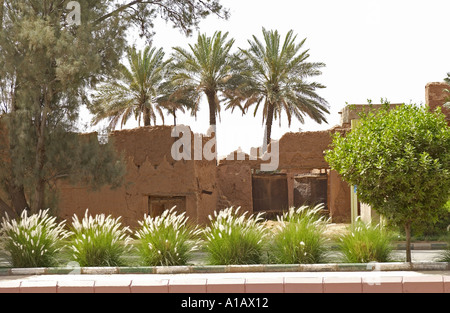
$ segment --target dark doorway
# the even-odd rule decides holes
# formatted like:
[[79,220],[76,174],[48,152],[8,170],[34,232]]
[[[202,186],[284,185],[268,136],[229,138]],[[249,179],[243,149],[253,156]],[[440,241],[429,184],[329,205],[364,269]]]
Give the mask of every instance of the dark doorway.
[[253,208],[254,212],[280,212],[289,209],[288,198],[288,191],[287,178],[286,174],[254,174],[252,180]]
[[327,209],[328,179],[327,174],[307,174],[294,177],[294,206],[298,208],[299,207],[304,205],[313,206],[322,203],[325,205],[325,209]]
[[150,196],[149,199],[149,212],[148,212],[151,217],[156,217],[161,215],[164,211],[169,210],[176,206],[176,212],[182,213],[186,211],[186,197],[182,196],[176,196],[172,197],[168,196]]

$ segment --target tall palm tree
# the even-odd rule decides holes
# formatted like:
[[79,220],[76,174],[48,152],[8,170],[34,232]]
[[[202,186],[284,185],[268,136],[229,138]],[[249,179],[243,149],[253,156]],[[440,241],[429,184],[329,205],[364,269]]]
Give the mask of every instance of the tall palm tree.
[[145,126],[151,125],[152,120],[156,125],[156,112],[164,120],[164,115],[159,100],[163,92],[164,76],[164,72],[169,61],[164,61],[165,54],[162,49],[158,49],[148,46],[142,51],[137,51],[135,47],[128,48],[128,62],[131,68],[129,69],[123,64],[120,65],[119,72],[119,79],[102,85],[97,89],[97,93],[93,95],[93,104],[90,108],[94,115],[93,124],[97,124],[104,119],[109,119],[109,129],[115,129],[120,119],[122,128],[126,123],[133,115],[140,125],[142,117]]
[[173,71],[172,82],[178,86],[177,92],[181,98],[184,94],[185,99],[190,99],[193,111],[197,113],[202,94],[206,95],[209,106],[209,121],[215,132],[216,121],[216,117],[220,112],[220,108],[219,93],[223,91],[232,70],[232,58],[230,58],[230,51],[234,43],[234,39],[227,40],[228,34],[218,31],[211,37],[207,37],[206,34],[199,34],[196,45],[189,45],[189,51],[180,47],[175,47],[173,55]]
[[326,87],[316,82],[310,82],[306,79],[322,74],[320,70],[326,64],[306,62],[309,56],[308,50],[301,51],[306,39],[296,43],[296,37],[292,30],[288,32],[282,44],[278,31],[268,31],[263,28],[264,44],[253,35],[253,41],[249,40],[250,48],[246,50],[241,49],[242,62],[241,75],[233,77],[235,89],[229,89],[227,94],[228,102],[227,108],[240,107],[245,113],[251,105],[255,105],[254,116],[262,104],[263,116],[263,123],[266,122],[264,149],[271,141],[272,121],[281,117],[281,113],[285,110],[290,127],[293,115],[295,117],[304,124],[304,115],[308,116],[318,123],[326,122],[325,113],[329,113],[327,101],[316,93],[316,89],[324,88]]

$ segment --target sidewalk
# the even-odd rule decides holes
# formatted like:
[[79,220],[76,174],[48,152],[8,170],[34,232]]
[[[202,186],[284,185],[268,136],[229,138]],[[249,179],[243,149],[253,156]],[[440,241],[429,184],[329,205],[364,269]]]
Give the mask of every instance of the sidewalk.
[[[413,263],[397,262],[387,263],[349,264],[341,263],[276,265],[278,264],[214,266],[199,265],[166,267],[129,267],[83,268],[69,267],[20,269],[16,268],[0,268],[0,293],[173,293],[295,293],[299,292],[328,293],[394,292],[399,293],[417,292],[450,293],[450,263],[435,262],[435,257],[442,251],[434,250],[414,250],[412,253]],[[400,249],[393,252],[400,258],[406,253]]]
[[373,293],[377,292],[392,293],[414,293],[418,292],[439,293],[450,293],[450,271],[432,272],[404,271],[394,271],[390,272],[310,272],[244,273],[188,274],[155,274],[89,275],[41,275],[6,277],[0,277],[0,293],[190,293],[324,293]]

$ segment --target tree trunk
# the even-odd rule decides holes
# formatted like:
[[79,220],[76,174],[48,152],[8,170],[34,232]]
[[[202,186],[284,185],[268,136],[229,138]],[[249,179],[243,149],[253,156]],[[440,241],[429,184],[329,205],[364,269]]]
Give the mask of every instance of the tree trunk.
[[35,167],[36,173],[36,183],[34,193],[34,200],[32,206],[32,212],[38,212],[43,209],[44,205],[45,189],[45,182],[44,175],[43,171],[45,163],[45,140],[44,138],[45,134],[43,129],[45,128],[44,124],[44,120],[42,120],[40,125],[41,133],[38,138],[37,148],[36,153]]
[[143,114],[144,122],[144,126],[150,126],[151,124],[150,114],[150,110],[147,106],[146,108],[145,106]]
[[35,122],[40,124],[36,125],[37,140],[36,151],[35,166],[36,184],[35,186],[31,210],[34,213],[44,209],[45,189],[45,183],[44,170],[46,155],[45,144],[45,133],[47,125],[47,120],[49,112],[49,101],[48,96],[46,91],[44,91],[44,107],[42,111],[42,116],[38,116]]
[[[14,138],[15,130],[14,131],[15,122],[13,121],[15,117],[15,113],[17,109],[16,97],[19,87],[19,85],[16,78],[14,84],[11,101],[11,108],[10,106],[11,114],[11,121],[8,125],[9,156],[7,156],[10,160],[7,170],[8,171],[7,176],[5,180],[5,184],[6,190],[11,201],[11,205],[10,209],[14,212],[11,212],[10,217],[16,216],[19,217],[24,210],[29,210],[30,206],[26,198],[25,193],[24,186],[22,182],[16,183],[14,179],[13,169],[15,157],[12,153],[15,149],[16,138]],[[6,209],[5,202],[3,202],[3,209]],[[0,6],[4,2],[0,0]],[[9,215],[9,211],[7,211]]]
[[206,93],[209,106],[209,118],[210,126],[213,126],[215,129],[216,127],[216,117],[217,107],[216,100],[216,96],[214,92]]
[[269,104],[266,120],[266,126],[264,142],[263,149],[264,147],[263,152],[266,152],[268,148],[268,146],[271,142],[271,136],[272,126],[274,114],[274,106],[271,104]]
[[[9,196],[11,200],[11,210],[15,212],[11,216],[15,215],[20,216],[20,215],[24,210],[28,210],[29,209],[29,205],[26,199],[23,185],[19,186],[17,186],[14,182],[6,181]],[[8,213],[9,215],[9,211],[7,211]]]
[[14,219],[18,217],[16,211],[0,198],[0,217],[2,217],[6,215],[6,213],[9,217]]
[[407,222],[405,225],[406,244],[406,262],[410,262],[412,261],[411,254],[411,222]]
[[3,27],[3,23],[4,9],[4,0],[0,0],[0,31],[1,31]]

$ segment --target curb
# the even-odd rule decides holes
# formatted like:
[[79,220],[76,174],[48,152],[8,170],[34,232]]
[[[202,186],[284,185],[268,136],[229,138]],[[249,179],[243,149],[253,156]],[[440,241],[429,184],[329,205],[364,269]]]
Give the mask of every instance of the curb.
[[[411,250],[445,250],[449,248],[449,245],[445,242],[418,242],[416,243],[411,243],[410,248],[411,246]],[[398,242],[393,245],[395,251],[396,250],[406,250],[406,243],[404,242]]]
[[30,268],[0,268],[0,276],[48,275],[102,275],[125,274],[190,274],[195,273],[199,274],[212,273],[247,273],[256,272],[260,273],[271,272],[351,272],[390,271],[450,271],[450,263],[444,262],[396,262],[380,263],[372,262],[370,263],[339,263],[317,264],[288,264],[290,265],[276,264],[244,265],[212,266],[196,266],[150,267],[78,267]]

